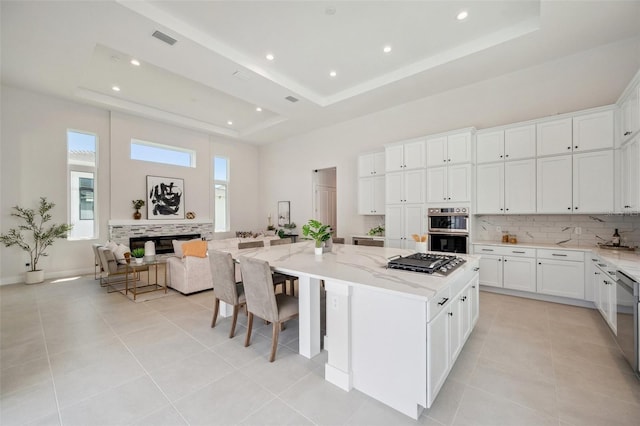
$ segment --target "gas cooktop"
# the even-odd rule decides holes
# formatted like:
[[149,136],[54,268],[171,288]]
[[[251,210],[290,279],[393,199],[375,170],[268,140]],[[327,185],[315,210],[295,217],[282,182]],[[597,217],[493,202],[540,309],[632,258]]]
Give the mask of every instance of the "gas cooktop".
[[389,260],[387,267],[393,269],[397,269],[430,274],[448,275],[467,261],[462,258],[452,255],[447,255],[431,253],[416,253],[411,255],[403,257],[399,256]]

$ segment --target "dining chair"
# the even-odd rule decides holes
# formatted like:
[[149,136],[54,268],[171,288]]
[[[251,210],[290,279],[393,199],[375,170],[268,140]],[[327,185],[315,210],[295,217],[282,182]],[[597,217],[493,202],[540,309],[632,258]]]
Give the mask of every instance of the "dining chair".
[[333,243],[338,244],[344,244],[345,242],[345,238],[339,237],[334,237],[333,239],[332,237]]
[[384,247],[384,242],[383,240],[365,239],[359,239],[358,241],[358,245],[367,246]]
[[[289,284],[289,291],[287,291],[286,283],[284,291],[293,296],[295,296],[295,282],[299,277],[281,273],[275,273],[282,275]],[[270,246],[274,246],[290,244],[292,243],[292,237],[287,237],[270,241]]]
[[246,305],[246,300],[243,288],[242,282],[236,282],[235,273],[235,265],[231,254],[214,250],[210,250],[208,254],[213,284],[215,298],[214,303],[214,310],[211,324],[211,328],[215,327],[219,311],[220,300],[233,306],[233,315],[229,338],[234,338],[235,330],[237,323],[238,313],[241,307]]
[[[273,273],[273,278],[274,286],[282,285],[282,292],[286,294],[287,288],[287,278],[285,275],[278,273]],[[259,248],[264,247],[264,240],[258,240],[260,241],[238,242],[238,249]]]
[[245,347],[250,345],[253,320],[254,315],[272,323],[272,347],[269,362],[274,362],[276,354],[280,329],[283,323],[298,316],[298,299],[282,293],[275,295],[270,266],[268,262],[242,256],[239,261],[242,273],[248,313],[248,320]]

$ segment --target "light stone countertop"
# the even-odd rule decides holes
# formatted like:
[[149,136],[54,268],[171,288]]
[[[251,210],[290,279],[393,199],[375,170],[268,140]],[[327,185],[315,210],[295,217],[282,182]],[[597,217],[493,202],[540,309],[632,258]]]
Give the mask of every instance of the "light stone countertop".
[[556,244],[542,244],[526,243],[510,244],[492,241],[474,241],[472,245],[486,245],[510,247],[537,248],[545,249],[568,250],[572,250],[581,251],[594,254],[606,262],[623,271],[640,282],[640,253],[638,250],[634,251],[623,250],[605,249],[597,247],[560,246]]
[[477,265],[480,256],[457,254],[468,261],[447,277],[385,268],[389,258],[397,255],[406,256],[416,251],[393,248],[338,244],[334,244],[332,251],[319,256],[314,254],[314,246],[312,240],[298,243],[243,250],[236,249],[224,250],[231,253],[235,259],[241,256],[252,257],[268,261],[271,267],[277,271],[293,275],[305,275],[318,279],[333,280],[359,286],[375,287],[379,290],[403,294],[428,301],[471,268]]

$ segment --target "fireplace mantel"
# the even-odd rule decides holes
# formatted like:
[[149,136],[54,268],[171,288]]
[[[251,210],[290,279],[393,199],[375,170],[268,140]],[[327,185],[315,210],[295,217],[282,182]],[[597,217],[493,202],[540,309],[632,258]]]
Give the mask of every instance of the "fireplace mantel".
[[146,225],[159,226],[163,225],[186,224],[186,225],[193,224],[212,224],[214,220],[206,218],[204,219],[199,219],[190,219],[174,220],[168,219],[164,220],[154,220],[142,219],[138,220],[130,219],[109,220],[108,223],[109,226],[135,226]]
[[213,220],[209,219],[171,220],[141,220],[125,219],[123,220],[108,220],[109,234],[109,239],[118,243],[124,244],[128,244],[131,237],[174,235],[185,234],[200,234],[202,238],[209,240],[214,238],[214,229]]

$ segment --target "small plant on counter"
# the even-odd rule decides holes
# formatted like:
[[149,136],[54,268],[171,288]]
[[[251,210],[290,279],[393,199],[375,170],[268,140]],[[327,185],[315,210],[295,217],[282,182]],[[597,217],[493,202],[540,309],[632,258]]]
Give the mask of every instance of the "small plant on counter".
[[379,225],[379,226],[373,228],[368,231],[368,235],[373,236],[381,236],[383,235],[385,230],[383,226]]
[[145,252],[144,248],[136,248],[131,251],[131,253],[132,257],[137,258],[143,258],[145,253]]
[[315,242],[315,248],[321,248],[323,243],[329,239],[331,235],[330,232],[331,230],[329,225],[324,225],[320,222],[311,218],[308,223],[302,227],[304,236],[313,239]]

